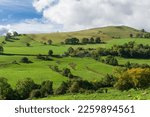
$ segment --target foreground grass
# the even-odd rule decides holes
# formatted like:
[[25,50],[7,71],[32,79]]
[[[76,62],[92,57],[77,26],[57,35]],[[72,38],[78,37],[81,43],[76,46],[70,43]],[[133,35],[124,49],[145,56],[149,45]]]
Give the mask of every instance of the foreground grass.
[[89,93],[81,94],[69,94],[57,96],[50,96],[45,98],[41,98],[41,100],[149,100],[150,98],[150,89],[142,90],[136,90],[132,89],[128,91],[124,91],[122,92],[118,90],[113,89],[109,89],[108,92],[109,93],[95,93],[87,94]]

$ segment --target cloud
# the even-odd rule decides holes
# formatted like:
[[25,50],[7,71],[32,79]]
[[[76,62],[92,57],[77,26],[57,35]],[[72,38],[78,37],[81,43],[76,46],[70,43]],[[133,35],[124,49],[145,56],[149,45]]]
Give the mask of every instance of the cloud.
[[14,24],[11,24],[11,28],[13,31],[17,31],[19,33],[27,33],[25,34],[30,33],[42,33],[55,32],[59,30],[60,29],[59,25],[55,24],[52,23],[46,20],[40,19],[28,19],[30,20],[26,20],[22,22]]
[[34,1],[33,5],[38,12],[42,12],[43,13],[43,17],[57,24],[59,24],[63,25],[64,30],[76,30],[89,28],[96,27],[111,25],[125,25],[132,26],[138,28],[144,28],[150,30],[148,26],[150,23],[149,18],[150,20],[150,4],[149,0],[141,0],[143,1],[137,0],[132,1],[130,0],[80,0],[60,0],[54,5],[50,5],[56,0],[34,0]]
[[33,0],[33,5],[36,9],[39,13],[40,12],[44,10],[48,7],[49,7],[54,4],[56,0]]
[[5,26],[1,25],[0,26],[0,35],[4,35],[11,30],[10,27],[10,25]]

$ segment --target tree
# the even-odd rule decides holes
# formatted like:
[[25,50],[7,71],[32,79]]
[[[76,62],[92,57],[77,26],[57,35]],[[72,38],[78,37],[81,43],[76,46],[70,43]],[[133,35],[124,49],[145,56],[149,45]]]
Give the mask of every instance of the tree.
[[106,64],[111,64],[109,65],[117,66],[118,64],[118,62],[116,58],[112,56],[108,55],[104,61]]
[[130,34],[130,38],[133,38],[133,34]]
[[23,57],[20,62],[25,63],[32,63],[27,57]]
[[89,41],[89,43],[93,44],[94,42],[94,38],[92,36]]
[[71,47],[68,48],[68,53],[70,54],[74,52],[74,49]]
[[30,43],[26,43],[26,46],[29,47],[30,45]]
[[19,35],[15,30],[13,33],[13,36],[19,36]]
[[65,44],[68,44],[75,45],[79,43],[79,39],[78,39],[75,37],[71,38],[65,39]]
[[95,42],[96,43],[101,43],[101,38],[100,37],[96,37]]
[[64,70],[63,68],[62,75],[68,77],[69,75],[70,73],[71,75],[71,72],[69,68],[65,68]]
[[82,41],[83,44],[88,44],[89,43],[89,39],[87,38],[83,38]]
[[50,45],[52,44],[52,40],[48,40],[47,42],[49,46]]
[[13,94],[13,89],[12,89],[10,84],[8,83],[6,78],[1,77],[0,80],[0,99],[5,100],[3,99],[10,100],[8,99],[13,99],[13,95],[12,92]]
[[37,86],[31,78],[27,78],[23,80],[19,80],[16,85],[16,90],[20,96],[21,99],[25,99],[29,98],[29,96],[32,90],[36,89],[36,85]]
[[2,54],[4,50],[4,49],[1,45],[0,47],[0,54]]
[[40,89],[42,97],[43,97],[53,94],[53,82],[48,80],[47,81],[43,81],[41,84],[41,88]]
[[49,50],[48,53],[49,56],[52,56],[53,55],[53,51],[51,50]]

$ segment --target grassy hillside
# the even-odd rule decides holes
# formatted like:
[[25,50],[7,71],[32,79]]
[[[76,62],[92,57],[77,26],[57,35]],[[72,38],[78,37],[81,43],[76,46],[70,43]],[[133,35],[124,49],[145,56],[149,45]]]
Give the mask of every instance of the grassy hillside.
[[[75,49],[79,47],[88,48],[94,48],[96,49],[100,47],[106,48],[110,48],[114,45],[121,45],[128,42],[133,41],[137,44],[142,44],[146,45],[146,44],[150,45],[150,39],[138,38],[128,38],[131,33],[135,35],[140,31],[133,28],[122,26],[110,26],[108,27],[98,28],[73,32],[61,32],[45,34],[29,34],[18,36],[18,40],[5,41],[4,37],[0,37],[0,42],[4,49],[5,55],[0,55],[0,77],[4,77],[8,79],[8,81],[11,85],[14,88],[18,80],[30,77],[38,84],[45,80],[49,80],[53,81],[54,90],[59,87],[62,82],[68,80],[68,78],[50,69],[48,65],[57,65],[61,69],[65,68],[69,68],[74,75],[79,77],[84,80],[93,81],[98,81],[102,79],[106,74],[112,74],[116,66],[109,65],[93,59],[87,57],[83,58],[71,57],[66,57],[60,58],[52,57],[53,61],[45,61],[37,59],[36,55],[41,54],[47,55],[49,50],[53,50],[54,55],[61,55],[65,53],[69,47],[73,47]],[[142,93],[146,91],[148,93],[149,89],[142,91],[133,91],[121,92],[115,89],[110,89],[108,94],[99,93],[87,94],[77,94],[75,95],[69,94],[62,96],[52,96],[43,99],[134,99],[138,96],[142,96]],[[74,45],[63,45],[59,44],[67,38],[72,37],[76,37],[80,39],[87,37],[89,38],[94,37],[98,37],[100,36],[105,43],[99,44]],[[120,57],[116,57],[118,61],[119,65],[122,65],[129,61],[132,63],[146,64],[150,64],[150,59],[130,59]],[[22,63],[20,61],[22,57],[28,57],[33,63],[28,64]],[[52,45],[46,45],[42,42],[46,42],[48,39],[52,39],[53,43]],[[147,94],[146,97],[140,99],[146,99],[150,98]],[[75,64],[75,68],[71,68],[71,64]],[[26,43],[30,43],[30,47],[27,47]],[[2,44],[3,40],[7,43]],[[17,64],[13,62],[16,60]],[[120,37],[119,39],[115,39],[118,37]],[[8,55],[12,53],[14,55]],[[127,96],[131,94],[133,96]],[[116,38],[111,38],[115,36]]]
[[104,41],[110,40],[114,37],[115,38],[121,37],[119,38],[129,38],[129,36],[132,32],[133,35],[135,35],[140,31],[138,30],[130,27],[124,26],[110,26],[106,27],[92,29],[84,30],[73,32],[60,32],[45,34],[30,34],[29,37],[34,39],[40,42],[42,41],[46,42],[46,40],[50,39],[54,41],[52,42],[59,43],[63,41],[67,38],[72,37],[76,37],[80,39],[87,37],[87,38],[96,37],[102,37],[100,38]]

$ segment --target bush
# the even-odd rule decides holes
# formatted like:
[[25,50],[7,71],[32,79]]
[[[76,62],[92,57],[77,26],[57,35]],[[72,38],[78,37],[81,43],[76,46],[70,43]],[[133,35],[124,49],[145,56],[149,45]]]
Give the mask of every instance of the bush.
[[115,85],[116,79],[113,75],[111,75],[107,74],[102,80],[102,83],[103,87],[113,87],[114,83]]
[[133,69],[129,69],[123,72],[124,73],[119,73],[119,75],[118,75],[116,84],[114,85],[117,89],[122,90],[128,90],[132,88],[136,89],[138,88],[142,89],[146,88],[150,86],[150,69],[148,68],[131,68]]
[[36,90],[32,90],[30,94],[30,98],[32,99],[33,98],[40,98],[41,97],[41,93],[40,89],[34,89]]
[[20,62],[25,63],[32,63],[27,57],[23,57],[20,61]]
[[108,55],[104,61],[105,63],[110,65],[117,66],[118,64],[118,62],[116,58],[112,56]]
[[41,84],[41,89],[40,89],[42,97],[45,97],[49,95],[53,94],[53,82],[48,80],[47,81],[43,81]]
[[53,59],[49,56],[48,55],[46,56],[39,54],[37,55],[37,59],[40,59],[46,61],[52,61]]
[[69,92],[72,93],[78,93],[80,89],[79,83],[77,82],[73,82],[70,88],[69,87]]
[[68,77],[69,75],[70,73],[71,75],[71,72],[69,68],[64,68],[62,72],[62,75]]
[[57,90],[56,88],[55,94],[58,95],[66,94],[66,93],[68,89],[68,84],[66,82],[62,82],[60,86],[60,88],[59,86]]

